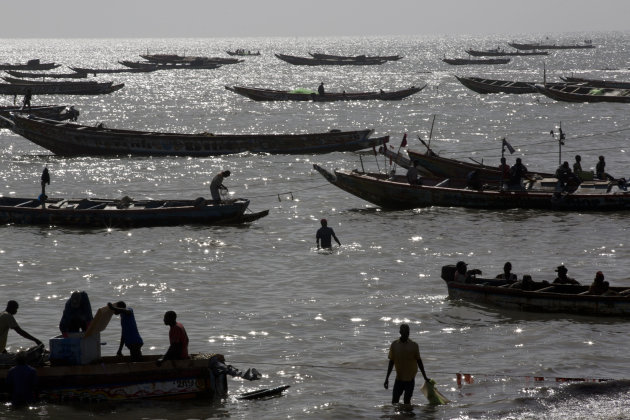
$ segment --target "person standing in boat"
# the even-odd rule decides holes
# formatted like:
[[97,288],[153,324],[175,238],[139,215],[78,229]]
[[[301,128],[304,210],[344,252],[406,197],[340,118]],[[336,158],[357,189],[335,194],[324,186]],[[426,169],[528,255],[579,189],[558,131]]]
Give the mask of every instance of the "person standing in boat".
[[582,171],[581,161],[581,157],[580,155],[576,155],[575,157],[575,161],[573,165],[573,172],[579,177]]
[[564,265],[561,265],[557,267],[555,271],[558,273],[557,277],[553,282],[553,284],[565,284],[580,285],[580,283],[574,279],[567,276],[568,270]]
[[510,171],[509,186],[510,189],[523,189],[522,180],[526,176],[528,172],[526,167],[522,163],[521,158],[516,158],[515,164],[511,167]]
[[23,337],[34,342],[38,345],[42,345],[42,342],[25,331],[20,327],[14,317],[19,307],[18,303],[14,300],[10,300],[7,304],[5,311],[0,314],[0,353],[6,353],[6,346],[9,329],[12,329]]
[[28,88],[23,99],[23,104],[22,109],[31,109],[31,106],[32,92],[30,88]]
[[322,82],[321,82],[318,88],[318,94],[320,95],[324,95],[325,93],[324,83]]
[[321,242],[321,248],[330,249],[332,248],[332,238],[337,242],[340,247],[341,243],[335,234],[333,229],[327,226],[327,220],[322,218],[320,222],[322,226],[317,230],[316,235],[316,239],[317,249],[320,249],[320,240]]
[[394,384],[392,395],[392,404],[398,403],[402,395],[404,404],[410,404],[415,385],[415,377],[419,368],[426,382],[430,381],[426,374],[420,354],[418,344],[409,338],[410,332],[409,324],[402,324],[399,330],[401,338],[391,343],[388,355],[389,361],[384,386],[385,390],[389,388],[389,377],[394,367],[396,370],[396,378]]
[[142,361],[142,355],[141,348],[143,345],[143,341],[138,331],[134,313],[132,307],[127,307],[125,301],[118,301],[115,305],[109,302],[107,305],[116,315],[120,315],[121,327],[121,335],[119,347],[117,352],[117,356],[122,356],[122,349],[124,345],[129,349],[132,362]]
[[501,173],[501,180],[502,188],[506,187],[509,181],[510,177],[510,166],[506,163],[506,159],[505,157],[501,157],[500,162],[501,162],[498,168]]
[[189,339],[183,325],[177,321],[177,314],[173,311],[167,311],[164,316],[164,324],[170,327],[169,334],[169,347],[167,351],[156,363],[159,367],[164,360],[174,360],[189,359],[188,349]]
[[418,160],[414,160],[412,166],[409,167],[407,172],[406,175],[407,180],[410,185],[421,185],[421,181],[419,179],[419,172],[418,170],[419,162]]
[[211,182],[210,186],[210,190],[212,198],[215,204],[221,203],[221,198],[220,191],[228,191],[228,188],[223,185],[223,180],[231,175],[231,173],[228,169],[215,175]]
[[42,197],[46,197],[45,188],[46,190],[46,185],[50,185],[50,175],[47,166],[43,169],[41,177],[41,193]]

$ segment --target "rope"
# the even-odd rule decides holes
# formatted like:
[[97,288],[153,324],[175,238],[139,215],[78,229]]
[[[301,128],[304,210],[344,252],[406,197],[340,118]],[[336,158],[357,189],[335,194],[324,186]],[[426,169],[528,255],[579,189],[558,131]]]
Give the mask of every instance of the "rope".
[[291,200],[293,200],[293,192],[298,192],[310,190],[324,187],[330,185],[329,183],[325,183],[327,184],[316,185],[318,186],[304,188],[292,191],[281,192],[279,193],[273,193],[264,195],[249,197],[248,195],[248,199],[277,196],[280,202],[280,196],[283,195],[289,195],[291,196]]

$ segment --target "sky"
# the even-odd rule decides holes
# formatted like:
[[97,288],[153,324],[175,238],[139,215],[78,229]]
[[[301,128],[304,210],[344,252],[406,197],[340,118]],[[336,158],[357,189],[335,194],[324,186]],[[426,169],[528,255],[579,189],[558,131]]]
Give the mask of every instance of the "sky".
[[630,0],[404,0],[127,0],[28,0],[24,1],[3,1],[0,38],[160,38],[183,37],[247,37],[268,36],[291,37],[397,35],[463,34],[479,35],[492,34],[556,33],[606,31],[630,31]]

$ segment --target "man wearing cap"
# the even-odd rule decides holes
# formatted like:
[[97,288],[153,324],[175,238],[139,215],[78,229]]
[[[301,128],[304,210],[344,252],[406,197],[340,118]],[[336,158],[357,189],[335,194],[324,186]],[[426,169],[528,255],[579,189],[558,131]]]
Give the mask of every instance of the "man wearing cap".
[[580,285],[580,283],[574,279],[567,276],[568,270],[564,265],[560,265],[555,270],[558,274],[557,278],[552,282],[555,284],[565,284]]
[[332,248],[332,242],[331,240],[333,237],[340,247],[341,244],[334,232],[333,229],[327,226],[327,219],[321,219],[321,228],[319,228],[316,234],[316,239],[317,249],[320,249],[320,239],[321,241],[321,248],[325,248],[329,249]]
[[20,328],[14,317],[17,312],[19,306],[17,302],[11,299],[7,304],[5,311],[0,314],[0,353],[6,353],[6,346],[9,329],[12,329],[20,335],[25,338],[35,342],[39,346],[42,342],[25,331]]

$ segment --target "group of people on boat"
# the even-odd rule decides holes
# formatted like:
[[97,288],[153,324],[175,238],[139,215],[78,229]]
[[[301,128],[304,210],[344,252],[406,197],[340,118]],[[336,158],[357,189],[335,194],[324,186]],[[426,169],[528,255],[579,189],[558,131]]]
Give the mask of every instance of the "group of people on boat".
[[[97,311],[97,317],[93,316],[90,301],[85,291],[74,291],[66,302],[59,325],[59,329],[63,337],[82,337],[88,330],[93,322],[104,322],[103,329],[113,314],[120,316],[121,330],[120,342],[116,355],[122,357],[123,346],[128,348],[132,362],[142,362],[142,354],[141,349],[144,343],[139,333],[133,309],[127,306],[124,301],[113,303],[109,302]],[[22,405],[31,401],[34,391],[32,380],[34,369],[26,364],[24,352],[18,352],[15,359],[17,365],[9,370],[6,383],[11,391],[13,405]],[[189,358],[188,348],[189,340],[187,333],[183,325],[177,321],[177,314],[173,311],[167,311],[164,315],[163,320],[164,324],[169,327],[169,347],[165,354],[156,361],[158,367],[166,360],[180,360]],[[7,354],[6,346],[9,329],[13,330],[23,337],[34,342],[38,346],[43,346],[42,342],[22,329],[14,318],[19,306],[16,300],[10,300],[7,304],[5,311],[0,314],[0,353]]]
[[[573,278],[568,276],[568,268],[564,265],[559,266],[554,270],[557,274],[556,278],[551,283],[545,280],[541,282],[534,282],[530,274],[523,275],[519,281],[517,274],[512,273],[512,263],[507,261],[504,265],[503,272],[498,274],[494,279],[503,280],[502,286],[517,289],[528,291],[540,291],[545,288],[560,285],[573,285],[580,286],[579,282]],[[609,282],[605,281],[604,275],[602,271],[598,271],[595,276],[587,291],[579,293],[581,294],[610,296],[619,294],[610,288]],[[475,275],[480,275],[483,273],[478,269],[473,269],[469,270],[467,264],[463,261],[459,261],[456,265],[453,280],[454,282],[467,283],[475,283]]]

